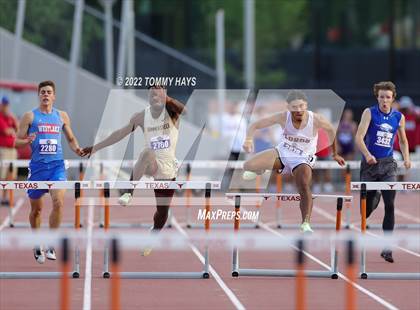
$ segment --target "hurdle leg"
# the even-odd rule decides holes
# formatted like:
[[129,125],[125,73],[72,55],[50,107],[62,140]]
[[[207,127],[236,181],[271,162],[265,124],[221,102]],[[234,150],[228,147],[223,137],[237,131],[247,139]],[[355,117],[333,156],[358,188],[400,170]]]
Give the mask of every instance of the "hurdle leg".
[[79,278],[80,276],[80,251],[78,246],[77,245],[75,249],[74,260],[72,276],[74,278]]
[[232,272],[232,277],[238,277],[239,275],[239,255],[238,250],[235,246],[233,249]]
[[[276,206],[276,220],[277,228],[281,228],[282,214],[280,199],[280,197],[277,197]],[[276,180],[276,187],[277,193],[281,193],[282,191],[282,177],[280,173],[277,173]]]
[[111,300],[110,299],[111,309],[113,310],[117,310],[121,309],[120,298],[120,285],[119,262],[119,254],[118,243],[117,239],[113,239],[111,242],[112,260],[112,264],[111,268],[113,275],[112,279],[111,280],[111,290],[110,294]]
[[9,207],[9,227],[13,227],[15,226],[14,223],[14,219],[13,206],[10,202]]
[[166,224],[167,228],[172,228],[173,216],[172,210],[170,207],[168,211],[168,215],[167,226]]
[[331,278],[334,279],[338,279],[338,252],[335,245],[335,244],[334,240],[331,245]]
[[103,278],[110,278],[109,265],[109,250],[108,243],[105,247],[104,252],[104,256],[103,271],[103,275],[102,273]]
[[[364,236],[366,231],[366,211],[367,195],[366,184],[363,183],[361,186],[361,228],[362,236]],[[364,245],[363,244],[361,251],[360,273],[360,277],[363,279],[367,279],[366,268],[366,250]]]
[[[238,277],[239,275],[239,254],[238,249],[235,245],[233,248],[232,269],[232,277]],[[240,223],[239,219],[240,209],[241,200],[241,196],[235,196],[235,211],[234,228],[234,232],[238,232]]]
[[204,265],[203,278],[207,279],[208,277],[209,279],[209,249],[207,244],[205,248],[204,258],[205,260]]
[[60,309],[62,310],[66,310],[70,309],[70,284],[68,274],[70,268],[69,267],[69,258],[68,251],[69,253],[68,238],[67,240],[66,238],[62,240],[62,261],[61,268],[62,272],[61,273],[60,296]]

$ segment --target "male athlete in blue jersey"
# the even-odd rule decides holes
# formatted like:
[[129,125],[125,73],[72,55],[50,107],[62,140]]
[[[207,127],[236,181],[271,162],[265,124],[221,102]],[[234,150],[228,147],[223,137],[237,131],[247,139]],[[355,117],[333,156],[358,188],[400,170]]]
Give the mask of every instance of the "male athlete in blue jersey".
[[[20,147],[31,144],[32,154],[29,166],[28,181],[67,181],[61,141],[62,132],[64,134],[70,147],[76,154],[81,155],[81,149],[74,135],[70,126],[70,120],[67,113],[53,108],[53,104],[55,100],[55,84],[51,81],[45,81],[40,83],[38,87],[39,103],[38,107],[24,114],[21,121],[15,145],[16,147]],[[28,190],[28,194],[31,206],[31,210],[29,218],[31,227],[34,229],[39,228],[41,223],[41,211],[43,207],[42,196],[49,190]],[[49,226],[51,229],[58,228],[61,222],[65,190],[57,190],[50,190],[53,205],[49,220]],[[44,252],[41,246],[34,247],[34,256],[38,263],[43,263],[46,257],[52,260],[56,259],[55,250],[51,247]]]
[[[378,103],[364,110],[356,135],[356,143],[363,155],[360,172],[361,176],[361,181],[374,181],[395,182],[397,173],[397,164],[393,157],[393,147],[396,134],[398,134],[400,146],[404,161],[404,165],[407,170],[411,167],[409,152],[408,142],[405,131],[405,119],[403,114],[391,108],[396,96],[396,86],[391,82],[380,82],[374,85],[374,94],[377,99]],[[394,203],[396,191],[382,191],[385,208],[385,214],[382,227],[385,232],[392,232],[394,228]],[[369,217],[379,204],[381,193],[378,191],[368,191],[367,196],[366,217]],[[384,249],[380,255],[388,262],[394,262],[391,249]]]

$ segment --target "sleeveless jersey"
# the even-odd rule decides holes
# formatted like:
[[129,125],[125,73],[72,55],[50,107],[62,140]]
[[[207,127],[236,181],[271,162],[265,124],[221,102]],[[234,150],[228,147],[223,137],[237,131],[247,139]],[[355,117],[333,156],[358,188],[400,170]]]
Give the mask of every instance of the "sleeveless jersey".
[[382,158],[389,157],[393,156],[393,147],[396,134],[399,127],[402,115],[400,112],[393,109],[387,114],[383,113],[379,108],[378,103],[374,106],[370,107],[371,116],[371,120],[364,140],[367,147],[370,153],[377,158]]
[[175,154],[178,137],[178,130],[172,120],[165,107],[159,116],[155,119],[152,115],[150,107],[145,108],[144,123],[145,147],[154,151],[159,167],[157,175],[154,177],[159,178],[168,179],[175,178],[177,174],[177,162]]
[[306,125],[304,128],[296,129],[292,123],[292,119],[291,112],[287,111],[287,117],[284,129],[280,139],[279,147],[287,152],[287,156],[294,157],[301,157],[314,156],[316,152],[317,147],[318,133],[314,131],[314,117],[312,111],[308,111],[308,120]]
[[61,141],[63,122],[57,109],[52,109],[51,113],[43,113],[38,108],[33,110],[34,117],[31,126],[29,127],[28,134],[36,133],[36,137],[31,146],[32,152],[31,163],[48,163],[59,160],[63,160],[63,155]]

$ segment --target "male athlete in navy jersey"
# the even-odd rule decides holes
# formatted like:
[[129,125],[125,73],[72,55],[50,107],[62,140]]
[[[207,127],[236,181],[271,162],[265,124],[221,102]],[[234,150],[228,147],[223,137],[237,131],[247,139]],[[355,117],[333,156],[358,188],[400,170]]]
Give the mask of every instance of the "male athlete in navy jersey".
[[[29,166],[28,181],[67,181],[61,142],[61,136],[63,132],[70,147],[76,154],[81,155],[81,149],[74,135],[70,126],[70,120],[67,113],[53,108],[53,104],[55,100],[55,84],[51,81],[45,81],[40,83],[38,87],[39,103],[38,107],[24,114],[21,121],[15,145],[17,147],[21,147],[31,143],[32,154]],[[41,211],[43,207],[42,197],[48,190],[28,190],[28,194],[31,206],[31,210],[29,218],[31,227],[34,229],[39,228],[41,223]],[[49,219],[49,227],[52,229],[59,228],[61,221],[65,190],[59,189],[49,191],[52,199],[52,210]],[[34,247],[34,256],[38,263],[45,263],[45,257],[51,260],[56,260],[55,250],[50,246],[45,253],[41,246]]]
[[[377,99],[378,103],[364,110],[356,135],[356,143],[363,155],[360,172],[361,176],[361,181],[374,181],[395,182],[397,173],[397,164],[393,157],[393,147],[396,134],[398,134],[400,146],[404,161],[404,165],[407,170],[411,167],[409,152],[408,142],[405,131],[405,116],[396,110],[392,109],[392,104],[396,97],[396,86],[391,82],[380,82],[374,85],[374,94]],[[382,191],[385,208],[385,214],[382,227],[385,232],[392,232],[394,228],[394,203],[396,191]],[[379,204],[381,193],[378,191],[368,191],[367,196],[366,217],[369,217]],[[380,255],[388,262],[394,262],[391,249],[384,249]]]

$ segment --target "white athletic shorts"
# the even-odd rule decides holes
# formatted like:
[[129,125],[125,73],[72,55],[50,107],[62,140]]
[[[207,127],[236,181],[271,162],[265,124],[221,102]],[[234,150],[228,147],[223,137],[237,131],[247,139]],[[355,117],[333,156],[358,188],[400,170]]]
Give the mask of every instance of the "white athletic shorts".
[[316,156],[314,155],[310,155],[300,156],[283,148],[279,147],[279,145],[275,147],[275,148],[278,154],[278,156],[280,160],[284,167],[283,169],[278,171],[282,174],[289,174],[293,175],[293,170],[298,166],[302,164],[305,164],[313,168],[314,165],[316,161]]

